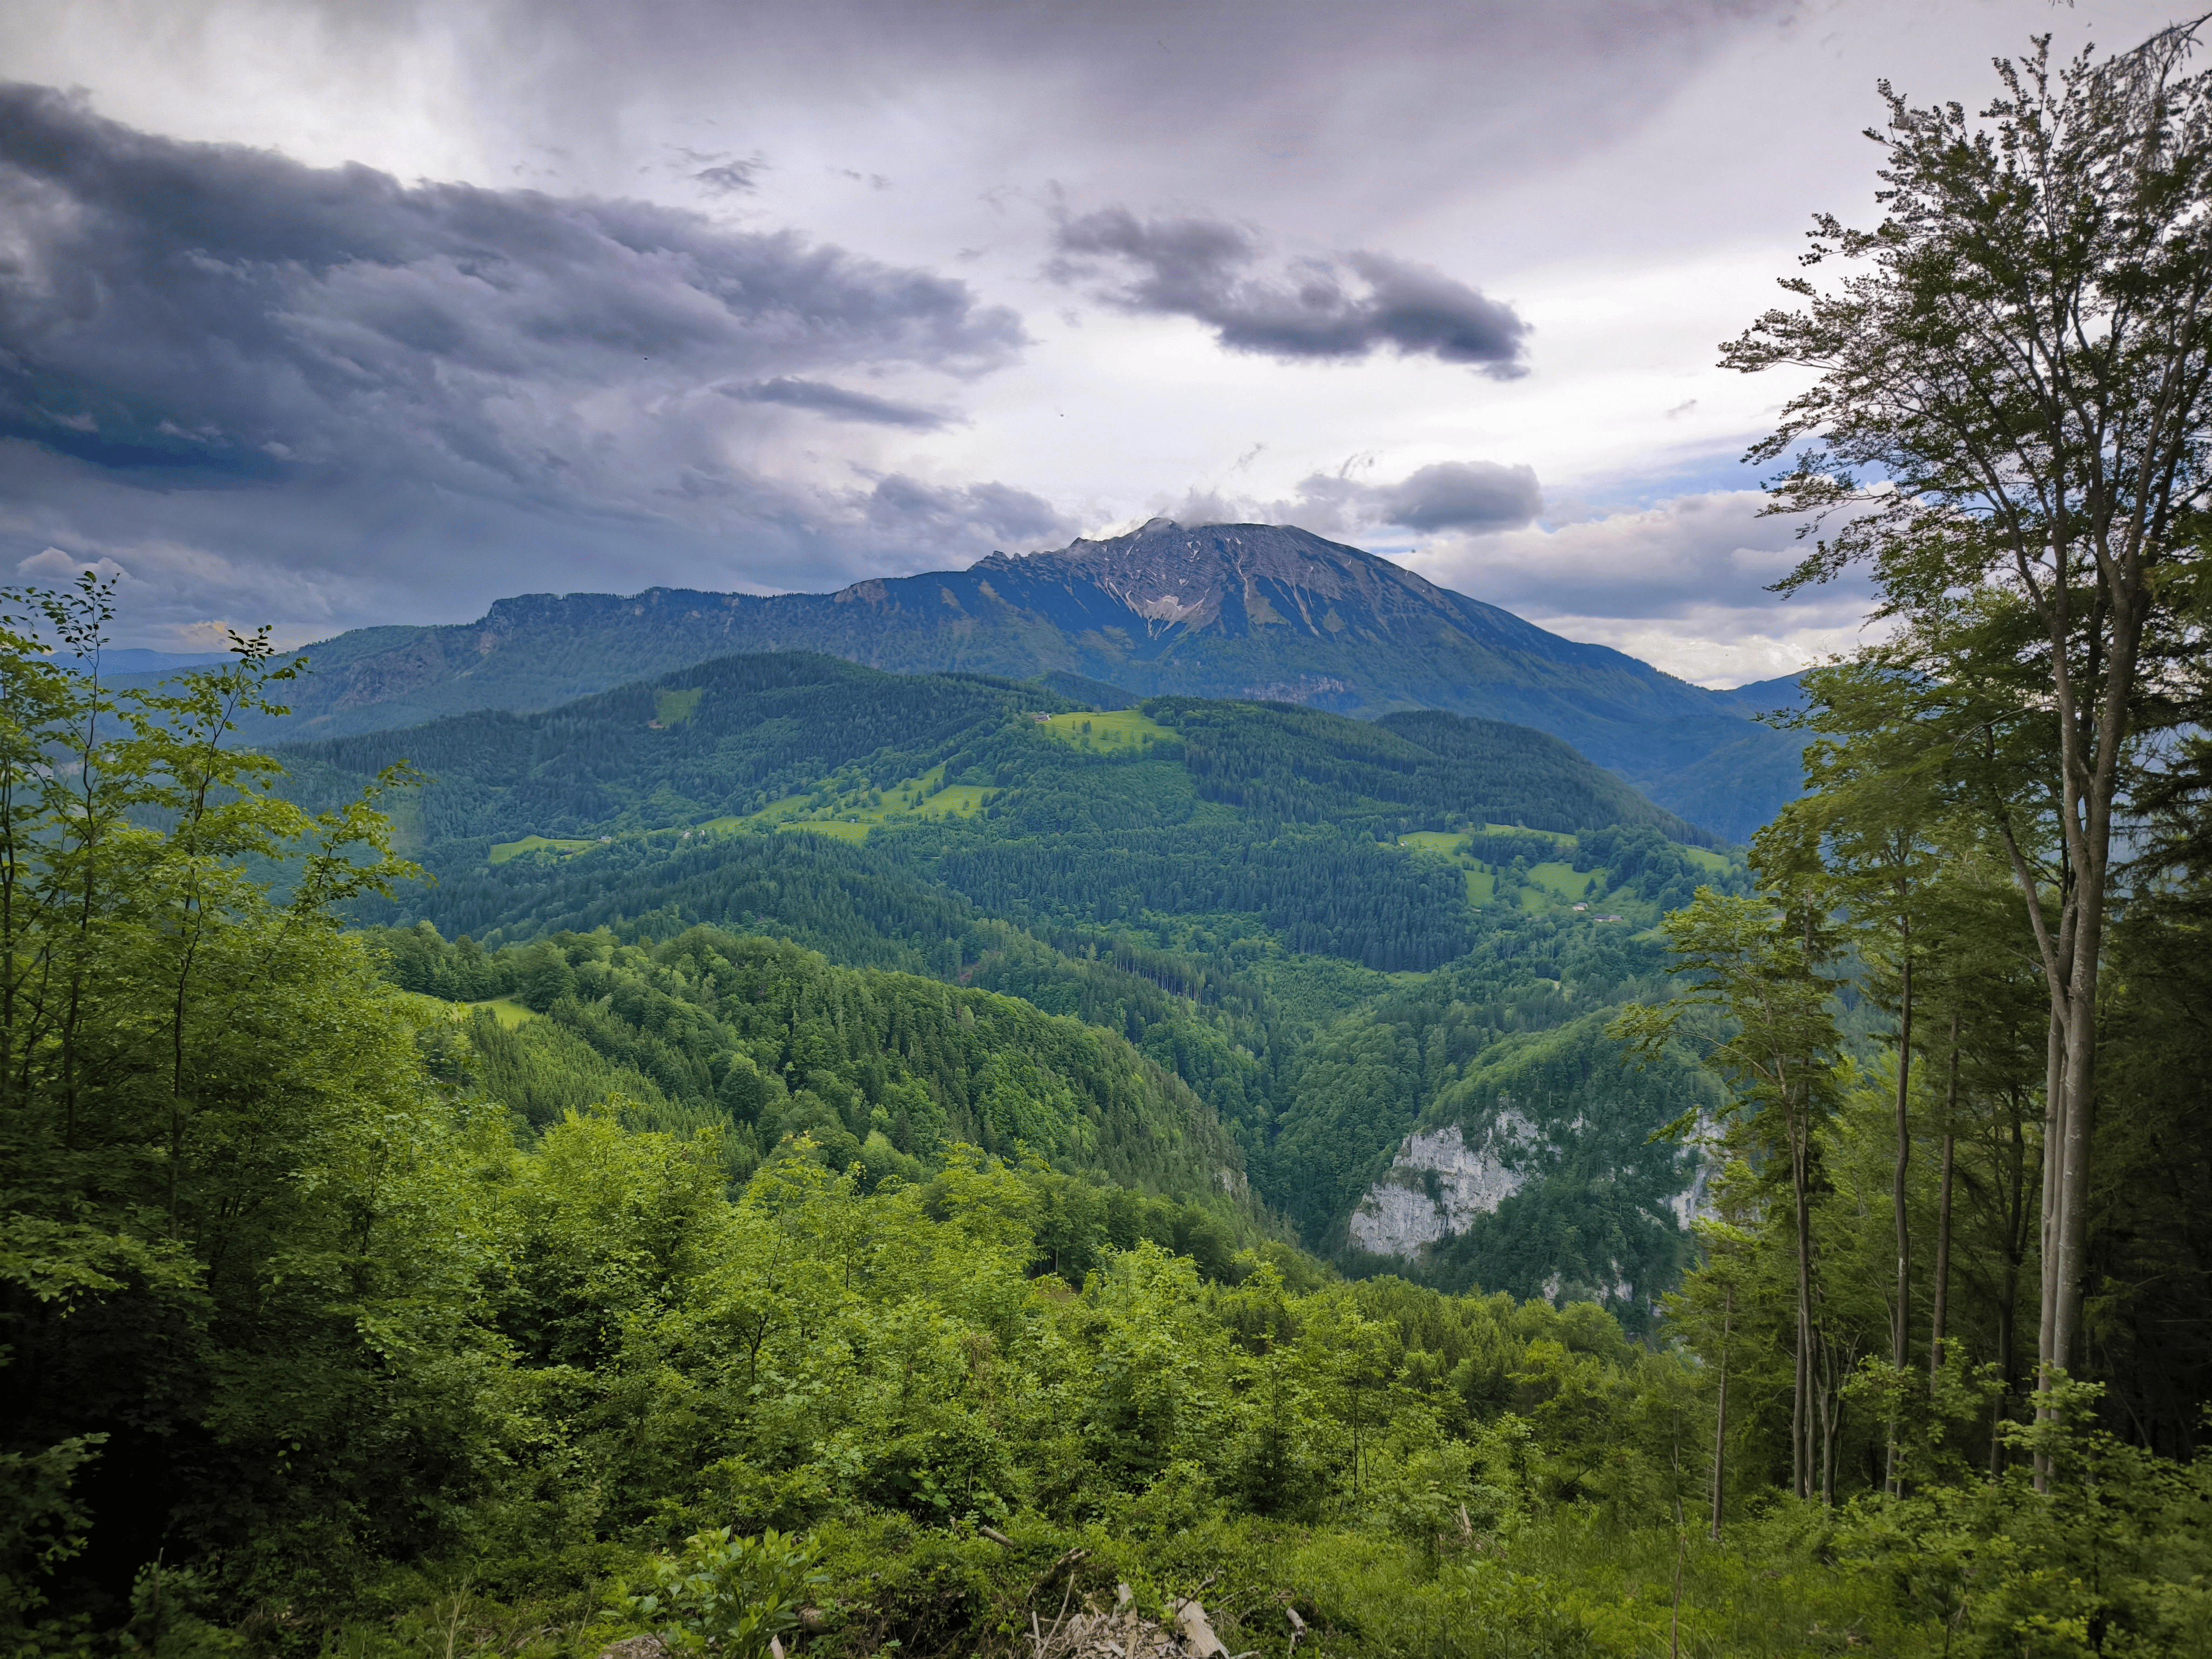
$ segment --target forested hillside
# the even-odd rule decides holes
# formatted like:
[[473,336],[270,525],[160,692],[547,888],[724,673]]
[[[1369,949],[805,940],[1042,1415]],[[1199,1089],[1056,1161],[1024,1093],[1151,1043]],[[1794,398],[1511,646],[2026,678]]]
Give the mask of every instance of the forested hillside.
[[[967,678],[887,676],[830,659],[785,653],[730,659],[531,717],[484,714],[287,750],[301,798],[331,801],[402,760],[430,775],[401,823],[440,884],[364,909],[364,918],[486,945],[605,930],[627,943],[670,938],[695,924],[774,932],[842,962],[994,988],[1112,1026],[1211,1106],[1243,1153],[1261,1197],[1313,1247],[1347,1251],[1345,1222],[1435,1091],[1507,1032],[1556,1024],[1657,981],[1656,947],[1627,940],[1705,882],[1741,879],[1725,857],[1667,838],[1698,835],[1541,732],[1426,712],[1367,723],[1291,706],[1155,699],[1129,711],[1076,710],[1042,688]],[[1594,1285],[1639,1330],[1680,1270],[1682,1220],[1667,1205],[1657,1197],[1660,1240],[1559,1249],[1514,1286]],[[1353,1068],[1369,1099],[1346,1119],[1327,1084],[1338,1048],[1365,1042],[1381,1006],[1409,1000],[1384,977],[1449,964],[1455,1054],[1447,1062],[1394,1042],[1389,1060]]]
[[[685,828],[724,816],[745,816],[802,794],[873,808],[927,781],[933,795],[956,783],[1048,796],[1036,815],[1053,823],[1082,805],[1070,796],[1103,781],[1125,798],[1146,793],[1102,768],[1104,762],[1181,762],[1194,783],[1172,786],[1149,817],[1187,817],[1193,799],[1220,800],[1298,822],[1363,820],[1390,831],[1486,822],[1565,830],[1596,823],[1648,824],[1683,840],[1716,840],[1663,811],[1556,739],[1528,728],[1437,714],[1402,716],[1376,725],[1279,705],[1158,699],[1145,705],[1146,718],[1026,728],[1021,718],[1087,708],[1042,686],[965,676],[887,674],[805,653],[722,658],[530,716],[484,712],[408,728],[283,748],[298,793],[327,774],[331,793],[404,759],[428,780],[410,824],[419,845],[625,829]],[[1095,827],[1132,827],[1109,813]]]
[[[2014,1425],[1996,1379],[1951,1358],[1901,1465],[1911,1494],[1823,1512],[1820,1497],[1870,1489],[1893,1413],[1877,1366],[1830,1401],[1824,1479],[1803,1509],[1774,1496],[1793,1446],[1758,1172],[1731,1164],[1697,1272],[1640,1342],[1571,1282],[1528,1297],[1476,1292],[1575,1251],[1584,1278],[1620,1272],[1666,1196],[1638,1109],[1726,1115],[1729,1097],[1681,1069],[1655,1103],[1587,1004],[1657,988],[1660,946],[1544,896],[1576,874],[1656,916],[1696,866],[1655,832],[1480,831],[1409,855],[1493,884],[1480,945],[1448,972],[1399,977],[1281,951],[1218,960],[1038,938],[939,896],[904,917],[983,948],[950,975],[839,967],[789,942],[696,926],[552,932],[489,949],[428,928],[345,933],[330,907],[410,890],[382,818],[360,804],[314,818],[268,793],[272,764],[222,743],[228,711],[270,695],[264,647],[159,706],[122,701],[7,640],[8,706],[26,743],[0,754],[9,841],[0,1105],[7,1167],[0,1616],[17,1651],[590,1655],[641,1629],[757,1654],[771,1635],[825,1653],[1022,1651],[1024,1636],[1112,1607],[1118,1642],[1192,1623],[1266,1653],[1801,1651],[1830,1640],[1915,1652],[2075,1618],[2093,1561],[2097,1616],[2165,1652],[2193,1640],[2204,1477],[2063,1417],[2031,1433]],[[1342,1279],[1282,1240],[1212,1110],[1141,1053],[1248,1066],[1242,1134],[1266,1126],[1271,1042],[1291,1045],[1292,1098],[1357,1112],[1391,1091],[1425,1131],[1592,1120],[1559,1170],[1452,1240],[1426,1269],[1451,1288]],[[626,854],[633,869],[812,853],[818,902],[880,855],[814,834],[750,831],[687,850],[632,837],[577,858],[529,854],[497,867],[555,890]],[[1839,1097],[1820,1238],[1836,1263],[1879,1241],[1856,1164],[1882,1117]],[[1960,1344],[1989,1340],[1981,1278],[2002,1207],[1957,1218]],[[2129,945],[2144,1021],[2197,988],[2166,922]],[[826,943],[895,957],[884,912],[815,905]],[[1977,1018],[1965,1097],[2002,1105],[2003,1055]],[[2155,1254],[2186,1237],[2149,1200],[2128,1235]],[[1710,889],[1669,927],[1694,952],[1726,896]],[[2115,1354],[2130,1401],[2171,1357]],[[1361,1130],[1307,1120],[1312,1146],[1358,1145]],[[1996,1478],[1955,1473],[1984,1448],[1995,1404]],[[772,862],[750,890],[773,900],[803,865]],[[1841,1274],[1823,1320],[1863,1322]],[[1363,1131],[1386,1159],[1398,1126]]]
[[466,1029],[487,1094],[539,1130],[612,1095],[631,1101],[640,1126],[685,1136],[712,1127],[729,1180],[742,1184],[787,1139],[808,1135],[839,1173],[865,1167],[865,1182],[922,1179],[956,1143],[1014,1159],[1030,1155],[1116,1185],[1197,1201],[1247,1224],[1252,1218],[1240,1152],[1202,1102],[1117,1036],[1074,1018],[1043,1014],[1028,1002],[905,974],[840,969],[793,945],[696,927],[654,949],[619,945],[610,934],[563,935],[493,953],[444,943],[427,927],[364,937],[398,986],[449,1002],[485,1003]]
[[1083,704],[1107,710],[1151,696],[1276,700],[1370,718],[1435,708],[1551,732],[1676,812],[1741,840],[1795,792],[1797,739],[1747,718],[1765,709],[1692,685],[1614,650],[1560,638],[1498,608],[1440,588],[1393,562],[1290,526],[1182,526],[1158,520],[1127,535],[1024,556],[994,555],[965,569],[866,581],[833,594],[750,595],[656,589],[632,596],[533,594],[500,601],[476,624],[361,629],[310,648],[315,672],[292,693],[298,712],[279,725],[249,717],[245,729],[259,743],[388,730],[473,710],[544,711],[591,693],[737,652],[806,651],[912,675],[955,671],[1043,680]]

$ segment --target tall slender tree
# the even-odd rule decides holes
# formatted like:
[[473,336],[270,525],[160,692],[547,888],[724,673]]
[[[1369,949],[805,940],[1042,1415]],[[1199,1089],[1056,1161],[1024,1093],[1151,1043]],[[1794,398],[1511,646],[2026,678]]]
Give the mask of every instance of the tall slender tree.
[[[1869,653],[1870,660],[1816,671],[1806,678],[1816,708],[1810,722],[1820,734],[1805,752],[1808,794],[1784,811],[1804,843],[1816,847],[1830,871],[1834,895],[1855,920],[1858,957],[1869,969],[1869,988],[1895,1012],[1896,1027],[1892,1203],[1895,1250],[1890,1342],[1899,1401],[1911,1361],[1914,1271],[1910,1200],[1917,968],[1942,942],[1928,915],[1942,875],[1942,830],[1952,778],[1951,745],[1928,718],[1928,700],[1914,678]],[[1899,1425],[1893,1414],[1887,1460],[1888,1484],[1897,1488]]]
[[[1803,275],[1784,281],[1799,305],[1770,311],[1723,352],[1728,367],[1813,370],[1753,459],[1795,462],[1771,486],[1771,511],[1806,515],[1814,548],[1781,587],[1791,591],[1866,563],[1903,648],[1931,678],[1972,678],[1993,695],[1992,744],[2037,736],[2060,868],[2055,905],[2011,816],[1995,811],[2038,940],[2049,1002],[2044,1295],[2039,1347],[2042,1382],[2080,1357],[2099,982],[2116,884],[2112,841],[2133,749],[2171,717],[2166,683],[2195,640],[2175,597],[2191,591],[2204,552],[2191,523],[2212,481],[2212,77],[2185,72],[2203,19],[2114,56],[2053,64],[2046,35],[2023,62],[2000,61],[1998,96],[1978,113],[1956,103],[1919,109],[1884,83],[1888,124],[1868,135],[1881,148],[1882,221],[1869,230],[1817,216]],[[1850,268],[1838,283],[1814,282],[1838,263]]]
[[[1762,896],[1731,896],[1700,888],[1694,902],[1662,921],[1675,957],[1672,970],[1689,977],[1686,990],[1664,1006],[1631,1005],[1611,1030],[1648,1060],[1669,1043],[1697,1031],[1705,1037],[1705,1063],[1730,1084],[1729,1134],[1760,1159],[1789,1170],[1795,1276],[1795,1376],[1791,1430],[1794,1491],[1803,1498],[1832,1491],[1835,1397],[1842,1379],[1820,1320],[1812,1214],[1820,1128],[1835,1108],[1834,1063],[1840,1041],[1829,1002],[1834,985],[1818,970],[1828,951],[1825,926],[1832,904],[1803,845],[1765,833],[1755,852],[1769,890]],[[1699,1009],[1719,1018],[1700,1029],[1686,1023]],[[1695,1132],[1687,1121],[1672,1127],[1679,1135]]]

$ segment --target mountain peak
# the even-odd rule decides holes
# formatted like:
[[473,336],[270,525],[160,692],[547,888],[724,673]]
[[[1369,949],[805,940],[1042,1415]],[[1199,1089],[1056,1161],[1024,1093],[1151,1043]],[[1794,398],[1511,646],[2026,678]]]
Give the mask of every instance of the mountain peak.
[[1297,526],[1224,522],[1188,526],[1159,516],[1125,534],[1096,540],[1079,538],[1062,549],[1036,551],[1018,560],[1001,555],[984,562],[1036,582],[1079,583],[1103,591],[1153,627],[1243,635],[1271,628],[1322,639],[1346,633],[1387,638],[1408,622],[1439,623],[1468,632],[1477,606],[1386,559],[1326,538]]
[[812,650],[892,671],[962,672],[1019,678],[1060,672],[1109,684],[1136,697],[1164,694],[1299,703],[1370,716],[1423,707],[1530,725],[1563,738],[1673,808],[1726,833],[1746,834],[1797,789],[1796,742],[1747,720],[1737,700],[1697,689],[1605,647],[1568,641],[1376,556],[1295,526],[1245,523],[1186,525],[1159,516],[1123,534],[1022,555],[995,552],[965,570],[871,578],[833,593],[761,597],[657,588],[635,594],[532,595],[501,600],[477,624],[362,631],[315,648],[316,678],[289,695],[303,714],[285,735],[334,736],[482,708],[543,708],[642,676],[748,650]]

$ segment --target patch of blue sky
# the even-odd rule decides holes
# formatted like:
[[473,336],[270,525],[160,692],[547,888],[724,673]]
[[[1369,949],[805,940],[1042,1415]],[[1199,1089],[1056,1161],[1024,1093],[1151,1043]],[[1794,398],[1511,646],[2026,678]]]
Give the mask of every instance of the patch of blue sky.
[[[1671,464],[1626,472],[1592,475],[1547,490],[1547,513],[1542,522],[1547,530],[1565,519],[1601,518],[1616,514],[1644,511],[1684,497],[1762,490],[1766,483],[1790,471],[1802,448],[1777,460],[1753,465],[1743,459],[1749,438],[1737,443],[1678,454]],[[1881,476],[1873,471],[1861,476],[1870,478]],[[1562,507],[1568,511],[1553,518]]]

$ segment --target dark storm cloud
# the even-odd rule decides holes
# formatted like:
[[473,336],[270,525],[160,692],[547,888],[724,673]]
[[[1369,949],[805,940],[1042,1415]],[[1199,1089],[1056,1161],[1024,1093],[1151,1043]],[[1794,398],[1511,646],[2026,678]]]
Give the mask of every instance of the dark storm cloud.
[[1233,507],[1214,495],[1186,503],[1182,511],[1295,522],[1327,534],[1358,537],[1392,526],[1427,532],[1453,531],[1473,534],[1517,530],[1534,523],[1543,508],[1542,488],[1533,467],[1480,460],[1438,463],[1419,468],[1395,484],[1371,484],[1356,476],[1364,456],[1334,473],[1316,473],[1302,479],[1292,499],[1267,502],[1240,501]]
[[1074,527],[1041,497],[1003,484],[988,483],[953,488],[934,487],[897,474],[878,480],[861,502],[869,524],[903,542],[945,544],[981,532],[1002,547],[1029,547],[1066,538]]
[[1524,373],[1520,356],[1528,326],[1509,307],[1437,271],[1366,251],[1291,261],[1279,279],[1253,274],[1262,252],[1254,238],[1226,222],[1201,217],[1146,220],[1118,207],[1062,220],[1054,235],[1057,256],[1048,269],[1054,280],[1070,283],[1115,267],[1122,276],[1102,290],[1102,298],[1131,313],[1186,316],[1208,325],[1226,349],[1289,360],[1357,359],[1384,349],[1474,367],[1496,379]]
[[0,86],[0,221],[8,226],[0,276],[0,432],[116,473],[202,483],[264,482],[334,469],[357,481],[383,471],[453,487],[650,511],[653,495],[710,493],[717,455],[687,416],[687,398],[734,381],[771,384],[798,371],[903,365],[970,375],[1005,363],[1025,343],[1019,319],[951,278],[879,264],[787,234],[732,231],[696,215],[632,201],[558,199],[531,191],[399,182],[364,167],[314,169],[261,150],[174,142],[126,130],[52,90]]
[[924,431],[940,429],[959,422],[959,416],[945,410],[895,402],[819,381],[786,376],[746,386],[730,389],[729,395],[741,401],[773,404],[809,410],[832,419]]
[[1481,461],[1440,463],[1420,468],[1399,484],[1375,491],[1375,508],[1385,521],[1419,531],[1455,530],[1480,532],[1519,528],[1534,521],[1542,507],[1542,492],[1534,471],[1525,465],[1511,466]]

